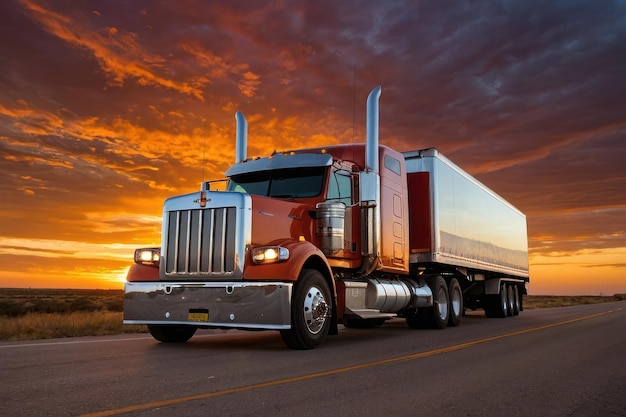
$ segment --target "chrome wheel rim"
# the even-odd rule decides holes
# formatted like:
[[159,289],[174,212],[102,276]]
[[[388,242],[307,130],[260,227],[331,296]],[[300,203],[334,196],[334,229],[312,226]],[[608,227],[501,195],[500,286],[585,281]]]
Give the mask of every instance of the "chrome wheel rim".
[[445,291],[440,291],[438,296],[437,309],[439,315],[442,320],[446,320],[448,317],[448,300]]
[[462,296],[461,292],[459,288],[455,288],[451,295],[451,306],[452,312],[456,317],[461,316],[462,312],[461,311],[461,306]]
[[329,315],[329,307],[324,295],[324,294],[320,288],[314,286],[307,291],[304,302],[304,314],[305,324],[308,330],[312,334],[316,334],[321,331]]

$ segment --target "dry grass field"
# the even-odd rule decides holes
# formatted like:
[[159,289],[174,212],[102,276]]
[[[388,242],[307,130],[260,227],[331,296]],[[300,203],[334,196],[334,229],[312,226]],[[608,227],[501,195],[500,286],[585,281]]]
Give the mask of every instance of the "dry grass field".
[[534,295],[524,296],[523,304],[525,309],[544,308],[561,307],[585,304],[593,304],[611,302],[622,301],[626,300],[626,294],[618,294],[611,296],[552,296]]
[[[0,289],[0,340],[31,340],[64,337],[91,336],[130,333],[147,332],[146,326],[134,325],[123,325],[123,290],[117,290],[33,289]],[[626,294],[611,296],[524,296],[524,309],[559,307],[580,304],[600,303],[626,300]]]
[[62,289],[0,289],[0,340],[30,340],[66,337],[106,335],[129,333],[147,332],[147,327],[136,325],[123,325],[123,290],[84,290]]

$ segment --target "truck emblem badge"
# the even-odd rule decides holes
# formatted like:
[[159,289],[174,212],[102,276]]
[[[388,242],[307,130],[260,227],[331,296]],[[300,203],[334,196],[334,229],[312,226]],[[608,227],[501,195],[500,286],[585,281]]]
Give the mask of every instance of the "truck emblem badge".
[[206,207],[206,203],[209,201],[211,201],[211,198],[207,199],[205,191],[202,191],[199,199],[197,199],[192,202],[197,203],[201,206],[199,207]]

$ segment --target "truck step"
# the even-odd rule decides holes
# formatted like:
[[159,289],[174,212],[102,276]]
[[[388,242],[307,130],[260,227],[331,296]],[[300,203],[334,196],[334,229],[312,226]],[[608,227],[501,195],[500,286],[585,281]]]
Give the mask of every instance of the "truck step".
[[384,313],[374,309],[357,309],[355,310],[351,310],[351,314],[346,314],[347,317],[352,318],[371,319],[380,318],[385,319],[389,319],[397,317],[397,314],[393,313]]

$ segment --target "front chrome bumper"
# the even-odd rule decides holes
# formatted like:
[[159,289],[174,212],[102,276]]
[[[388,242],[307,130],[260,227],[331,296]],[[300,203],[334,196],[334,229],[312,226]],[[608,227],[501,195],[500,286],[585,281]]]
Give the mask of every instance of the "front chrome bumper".
[[291,327],[290,313],[291,309],[291,297],[293,284],[282,282],[238,282],[127,282],[125,286],[124,313],[124,324],[177,325],[191,325],[204,328],[272,329],[276,330],[287,329]]

